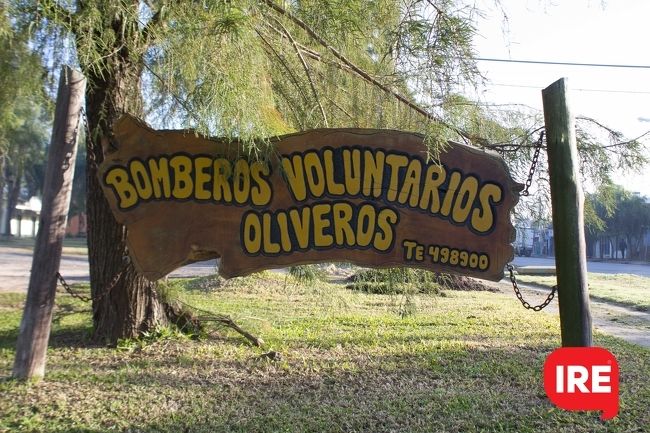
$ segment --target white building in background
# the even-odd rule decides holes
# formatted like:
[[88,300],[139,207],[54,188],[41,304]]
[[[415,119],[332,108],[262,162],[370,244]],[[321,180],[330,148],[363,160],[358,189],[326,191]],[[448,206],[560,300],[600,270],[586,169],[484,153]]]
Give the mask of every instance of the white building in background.
[[[35,197],[31,197],[28,201],[19,203],[16,207],[13,217],[10,222],[11,235],[18,237],[35,237],[38,230],[39,219],[42,206],[41,198]],[[7,216],[6,209],[3,209],[2,222],[6,221]]]
[[554,256],[554,243],[553,230],[551,226],[545,227],[534,227],[531,222],[524,222],[515,226],[516,232],[516,239],[514,243],[515,254],[519,256]]

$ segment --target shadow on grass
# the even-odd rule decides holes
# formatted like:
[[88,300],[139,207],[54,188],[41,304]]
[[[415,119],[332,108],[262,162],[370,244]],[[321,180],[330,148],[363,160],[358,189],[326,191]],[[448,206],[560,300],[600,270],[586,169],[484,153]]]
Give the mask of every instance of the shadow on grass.
[[[101,347],[91,341],[92,327],[87,325],[76,325],[74,326],[68,326],[53,330],[50,336],[48,348],[78,348]],[[16,327],[12,329],[0,331],[0,349],[15,349],[19,328]]]
[[[65,426],[68,414],[56,414],[52,423],[39,430],[45,432],[97,432],[109,430],[125,432],[326,432],[469,432],[492,431],[521,432],[570,432],[641,431],[649,420],[642,392],[643,380],[629,380],[621,385],[626,408],[614,423],[601,423],[596,413],[571,413],[554,409],[545,397],[540,377],[545,351],[512,347],[505,349],[434,350],[418,355],[391,355],[370,357],[360,351],[338,353],[340,365],[322,366],[318,355],[308,353],[306,358],[288,358],[289,366],[257,359],[233,364],[203,358],[186,368],[177,358],[159,360],[119,373],[114,382],[122,389],[117,400],[114,387],[111,397],[75,409],[85,411],[85,417],[102,428],[69,428]],[[641,361],[628,361],[629,368]],[[129,419],[123,419],[121,414],[130,414]]]

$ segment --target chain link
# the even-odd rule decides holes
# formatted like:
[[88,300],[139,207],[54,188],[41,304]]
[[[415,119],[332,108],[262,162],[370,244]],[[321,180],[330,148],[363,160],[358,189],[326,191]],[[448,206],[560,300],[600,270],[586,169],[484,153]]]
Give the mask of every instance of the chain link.
[[[78,120],[73,133],[74,146],[76,147],[78,145],[77,141],[78,141],[79,128],[80,124],[84,121],[85,117],[83,107],[81,107]],[[67,152],[62,163],[61,169],[66,172],[71,166],[72,152]]]
[[[83,106],[80,112],[81,119],[83,123],[86,139],[90,144],[90,148],[94,148],[93,138],[88,119],[87,114]],[[98,169],[98,165],[94,156],[90,151],[88,160],[94,169]]]
[[539,139],[536,144],[528,177],[525,183],[525,187],[520,194],[520,196],[530,196],[529,189],[532,184],[533,178],[535,172],[544,138],[544,131],[541,131]]
[[[91,302],[94,298],[82,295],[74,291],[61,274],[57,271],[56,276],[58,281],[65,291],[73,297],[78,299],[84,302]],[[99,296],[95,298],[95,301],[98,301],[102,299],[107,296],[117,283],[123,274],[126,270],[128,266],[128,262],[126,262],[122,269],[115,275],[103,293]]]
[[93,299],[91,297],[87,297],[74,292],[70,286],[60,273],[61,272],[56,272],[56,277],[60,285],[64,288],[66,292],[74,298],[76,298],[84,302],[89,302]]
[[554,285],[551,292],[543,303],[535,306],[531,306],[531,304],[524,300],[517,283],[514,272],[514,268],[511,264],[507,264],[507,268],[509,272],[511,282],[512,282],[514,292],[519,300],[526,309],[530,309],[536,312],[540,311],[550,304],[554,298],[557,291],[557,285]]

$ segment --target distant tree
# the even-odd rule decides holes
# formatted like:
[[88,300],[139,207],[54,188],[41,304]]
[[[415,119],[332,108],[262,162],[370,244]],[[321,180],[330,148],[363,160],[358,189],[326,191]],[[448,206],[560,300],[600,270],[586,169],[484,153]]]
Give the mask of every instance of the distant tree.
[[624,243],[630,258],[635,258],[638,254],[646,231],[650,230],[650,205],[641,197],[632,193],[617,185],[602,186],[596,193],[587,195],[586,207],[589,211],[590,218],[586,220],[586,232],[589,242],[592,243],[602,235],[614,237],[613,248],[620,251]]
[[48,106],[43,84],[44,71],[40,63],[40,57],[29,49],[27,33],[16,29],[11,25],[11,18],[4,2],[0,6],[0,205],[5,211],[5,219],[0,229],[1,233],[10,233],[10,222],[22,189],[26,189],[28,196],[37,195],[42,187],[43,165],[43,153],[47,135],[48,116],[47,111]]
[[623,250],[628,249],[630,258],[636,258],[639,254],[645,232],[650,229],[650,204],[646,203],[644,199],[636,195],[632,195],[626,192],[623,196],[619,204],[610,224],[607,225],[613,232],[619,234],[624,242],[619,241],[619,250]]
[[5,225],[2,229],[5,234],[10,234],[10,223],[22,191],[26,192],[26,198],[40,195],[43,186],[45,151],[48,135],[48,127],[49,119],[42,106],[27,100],[20,100],[14,107],[14,114],[17,121],[6,133],[7,147],[3,155],[3,181],[6,185],[7,193],[5,213]]

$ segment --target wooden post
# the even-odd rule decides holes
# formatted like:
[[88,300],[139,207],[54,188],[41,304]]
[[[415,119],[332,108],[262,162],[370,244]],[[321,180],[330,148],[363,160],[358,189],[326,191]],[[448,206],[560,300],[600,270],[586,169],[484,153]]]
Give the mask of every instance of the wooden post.
[[586,257],[583,212],[584,199],[580,181],[579,164],[575,131],[575,122],[569,108],[566,79],[562,78],[542,91],[546,131],[552,206],[552,211],[555,246],[555,257],[562,341],[562,346],[592,346],[592,327],[587,280]]
[[44,377],[46,353],[49,338],[56,287],[56,274],[59,269],[62,247],[70,201],[76,153],[80,110],[85,90],[85,79],[81,73],[66,66],[61,70],[52,134],[44,183],[42,208],[38,233],[34,250],[31,275],[25,307],[21,322],[13,371],[13,377],[23,379]]

